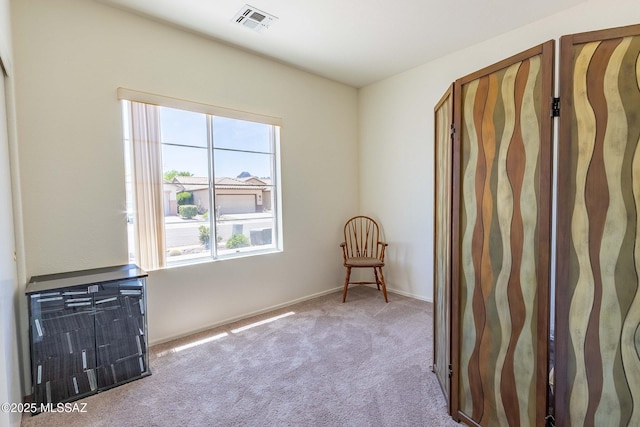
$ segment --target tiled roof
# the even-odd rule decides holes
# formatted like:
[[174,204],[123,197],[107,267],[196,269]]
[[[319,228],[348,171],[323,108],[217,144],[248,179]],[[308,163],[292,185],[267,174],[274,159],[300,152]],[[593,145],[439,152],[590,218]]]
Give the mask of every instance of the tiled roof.
[[208,185],[208,178],[206,177],[188,176],[175,176],[172,182],[175,183],[185,185],[194,185],[192,184]]
[[[246,189],[261,190],[271,185],[271,179],[265,178],[250,177],[242,178],[220,177],[215,179],[215,185],[217,188],[234,189]],[[208,189],[208,177],[186,176],[177,176],[173,179],[172,183],[182,187],[182,191],[193,191]]]

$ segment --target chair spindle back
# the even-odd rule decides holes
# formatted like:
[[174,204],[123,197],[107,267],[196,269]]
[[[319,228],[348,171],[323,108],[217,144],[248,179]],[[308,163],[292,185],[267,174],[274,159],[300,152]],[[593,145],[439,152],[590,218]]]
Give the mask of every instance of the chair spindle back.
[[379,228],[377,223],[371,218],[364,216],[357,216],[352,218],[345,224],[344,231],[344,236],[346,247],[348,257],[365,257],[378,258],[381,252],[378,245],[379,239]]

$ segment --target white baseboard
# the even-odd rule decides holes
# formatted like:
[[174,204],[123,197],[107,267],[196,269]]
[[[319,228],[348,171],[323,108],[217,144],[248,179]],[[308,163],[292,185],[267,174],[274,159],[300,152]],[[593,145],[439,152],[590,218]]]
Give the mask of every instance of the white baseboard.
[[412,298],[431,303],[433,303],[433,298],[427,298],[421,295],[419,295],[404,291],[393,288],[387,287],[387,290],[390,292],[396,293],[404,296]]
[[202,332],[211,329],[238,321],[276,310],[302,302],[336,292],[344,288],[340,286],[338,287],[323,291],[275,305],[248,313],[237,316],[231,317],[185,333],[150,341],[149,346],[152,346],[165,343],[177,339]]
[[[153,340],[148,344],[151,346],[165,343],[177,339],[202,332],[211,329],[259,315],[286,307],[305,301],[319,297],[342,290],[344,286],[340,286],[323,291],[299,298],[251,312],[221,320],[197,329],[185,333]],[[433,303],[433,298],[426,298],[422,296],[393,288],[387,287],[388,292],[432,303]],[[375,287],[375,285],[363,285],[366,286]]]
[[[427,298],[423,296],[415,294],[387,286],[387,291],[391,293],[394,293],[411,298],[431,303],[433,303],[433,298]],[[377,285],[373,284],[366,284],[360,286],[367,286],[375,289]]]

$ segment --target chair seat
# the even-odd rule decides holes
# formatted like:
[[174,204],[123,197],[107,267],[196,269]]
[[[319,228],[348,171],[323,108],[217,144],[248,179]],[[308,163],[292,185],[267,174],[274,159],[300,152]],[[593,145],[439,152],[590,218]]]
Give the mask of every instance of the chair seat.
[[354,257],[352,258],[347,258],[345,265],[352,267],[380,267],[384,266],[384,262],[377,258],[371,257]]

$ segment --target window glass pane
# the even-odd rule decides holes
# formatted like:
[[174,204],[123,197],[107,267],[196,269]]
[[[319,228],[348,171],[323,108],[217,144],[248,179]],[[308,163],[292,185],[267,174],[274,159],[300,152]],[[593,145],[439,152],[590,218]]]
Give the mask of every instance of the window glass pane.
[[213,124],[213,140],[215,148],[222,148],[246,151],[254,151],[266,153],[271,151],[270,137],[271,131],[271,125],[221,117],[214,117]]
[[[278,223],[276,184],[278,128],[270,125],[220,117],[160,106],[160,129],[162,148],[163,191],[162,204],[164,212],[163,225],[167,266],[229,257],[248,252],[280,250]],[[126,197],[130,256],[135,256],[136,238],[145,241],[153,238],[153,232],[146,232],[144,228],[134,229],[133,211],[137,208],[133,190],[132,161],[129,138],[132,124],[128,116],[128,102],[123,104],[123,125],[124,129]],[[210,199],[213,191],[215,199]]]
[[217,254],[221,256],[234,254],[240,252],[248,252],[272,248],[276,248],[274,218],[266,215],[256,215],[252,218],[253,215],[236,215],[228,214],[221,216],[216,225],[218,232],[218,239]]
[[162,145],[163,164],[164,178],[170,180],[176,175],[205,177],[209,176],[208,150],[204,148],[185,147],[169,145]]
[[277,247],[275,228],[276,221],[274,215],[274,192],[271,186],[230,187],[216,186],[215,192],[216,208],[216,227],[218,234],[218,241],[217,252],[219,256],[229,255],[237,253],[273,248]]
[[186,145],[203,147],[207,147],[207,134],[206,115],[204,114],[164,107],[160,107],[161,136],[161,142],[164,143]]
[[252,185],[255,183],[262,184],[266,183],[271,184],[273,173],[272,167],[273,163],[273,155],[269,154],[251,153],[214,149],[214,169],[217,184],[223,178],[229,178],[228,184],[239,185]]
[[[211,255],[211,241],[210,236],[214,234],[210,229],[210,199],[207,152],[207,148],[180,147],[163,145],[163,169],[165,173],[165,178],[163,186],[164,193],[165,237],[168,264],[187,261],[194,258]],[[180,171],[180,174],[173,176],[173,171]]]

